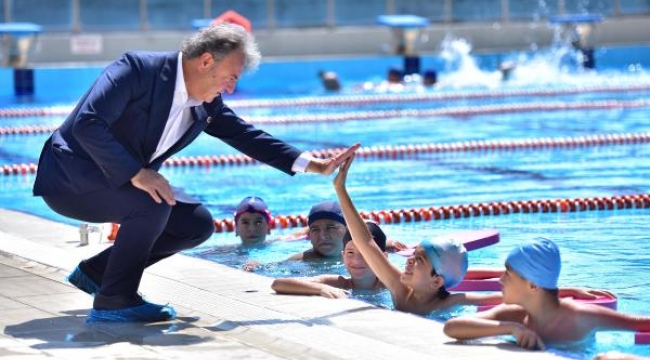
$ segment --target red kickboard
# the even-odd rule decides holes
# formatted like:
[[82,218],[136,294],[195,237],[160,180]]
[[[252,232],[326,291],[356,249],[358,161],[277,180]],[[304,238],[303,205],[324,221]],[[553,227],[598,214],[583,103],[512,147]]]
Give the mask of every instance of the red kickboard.
[[[477,230],[471,230],[452,233],[440,236],[446,238],[452,238],[463,242],[466,249],[470,251],[482,248],[499,242],[500,239],[498,230],[494,229],[481,229]],[[409,247],[408,249],[397,252],[397,254],[404,256],[410,256],[412,255],[417,244]]]

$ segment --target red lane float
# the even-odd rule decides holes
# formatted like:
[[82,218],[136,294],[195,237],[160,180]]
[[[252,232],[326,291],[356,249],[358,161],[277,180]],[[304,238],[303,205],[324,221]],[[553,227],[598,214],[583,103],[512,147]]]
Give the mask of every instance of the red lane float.
[[[551,138],[533,138],[524,140],[495,140],[460,142],[441,144],[416,144],[392,146],[377,146],[357,149],[357,157],[365,159],[397,159],[413,157],[419,154],[486,151],[510,151],[520,149],[526,149],[530,150],[587,147],[621,145],[641,144],[650,142],[650,132],[641,132],[639,133],[607,134],[575,137]],[[256,160],[241,154],[234,155],[208,155],[192,157],[173,157],[164,162],[164,166],[175,167],[188,167],[195,166],[200,167],[246,165],[259,164]],[[346,149],[343,148],[333,148],[335,149],[314,150],[310,153],[316,157],[330,157]],[[0,128],[0,134],[21,134],[20,128]],[[464,212],[468,209],[458,209]]]
[[359,120],[375,120],[391,118],[412,117],[440,117],[445,116],[468,117],[472,116],[509,113],[563,111],[574,110],[600,110],[650,107],[650,100],[623,100],[577,101],[569,103],[561,102],[554,103],[534,102],[515,104],[493,105],[477,105],[469,107],[465,106],[428,109],[406,109],[384,110],[373,110],[338,113],[285,116],[250,116],[247,120],[252,123],[259,124],[289,124],[298,123],[337,122]]
[[[416,144],[393,146],[376,146],[357,149],[356,156],[365,159],[395,159],[416,156],[420,154],[485,151],[509,151],[523,149],[533,150],[540,149],[561,149],[596,146],[643,144],[650,142],[650,132],[642,132],[638,133],[609,134],[574,137],[550,138],[534,138],[523,140],[494,140],[446,143],[447,144]],[[190,166],[190,164],[202,166],[220,165],[225,166],[230,165],[255,164],[259,162],[244,155],[222,155],[220,156],[184,157],[177,157],[167,160],[163,165],[170,166]],[[344,148],[335,148],[331,149],[315,150],[311,151],[312,156],[322,158],[330,157],[344,150]],[[200,157],[201,161],[197,161]]]
[[288,124],[299,123],[336,122],[360,120],[374,120],[391,118],[457,116],[466,117],[482,115],[529,112],[539,112],[581,110],[597,110],[635,108],[646,107],[650,106],[650,100],[631,100],[627,101],[615,100],[603,100],[586,102],[580,101],[569,103],[529,103],[498,105],[477,105],[469,107],[453,107],[429,109],[411,109],[377,110],[350,112],[331,114],[317,114],[285,116],[250,117],[248,120],[253,123],[264,124]]
[[[606,210],[631,209],[639,209],[650,208],[650,194],[637,194],[606,197],[563,199],[555,199],[515,201],[485,204],[474,204],[435,208],[431,208],[372,211],[359,213],[363,218],[384,224],[407,222],[441,220],[455,218],[462,216],[493,216],[520,213],[549,213]],[[277,215],[271,222],[271,228],[278,228],[301,227],[307,226],[307,217],[303,215],[291,215],[287,216]],[[228,218],[220,220],[214,220],[215,232],[234,232],[234,223],[233,219]],[[404,256],[409,256],[414,251],[410,249],[397,253]],[[474,210],[461,213],[457,211],[458,208]],[[477,248],[481,241],[467,245]],[[26,167],[21,171],[32,171]],[[6,172],[8,168],[0,168]],[[490,240],[482,240],[488,244]]]

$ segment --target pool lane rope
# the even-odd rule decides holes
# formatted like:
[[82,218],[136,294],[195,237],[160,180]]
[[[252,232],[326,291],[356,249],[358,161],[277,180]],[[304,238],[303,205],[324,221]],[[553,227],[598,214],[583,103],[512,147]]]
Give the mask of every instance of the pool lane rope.
[[[565,102],[534,102],[510,104],[465,106],[430,109],[402,109],[355,111],[337,113],[273,116],[251,116],[246,118],[250,123],[259,124],[301,124],[314,123],[388,119],[410,117],[440,117],[444,116],[465,117],[511,113],[587,110],[605,110],[635,108],[650,107],[650,100],[641,99],[628,101],[612,100]],[[55,130],[56,126],[26,125],[22,126],[0,127],[0,135],[49,133]]]
[[[227,100],[228,105],[236,109],[259,108],[269,108],[325,106],[352,106],[393,103],[402,103],[461,100],[466,99],[489,99],[511,97],[545,97],[591,93],[606,93],[644,91],[650,90],[650,84],[639,84],[637,85],[591,85],[553,89],[510,89],[479,91],[450,91],[413,93],[369,94],[302,97],[287,99],[277,99]],[[0,109],[0,117],[62,116],[70,113],[74,107],[68,105],[35,108],[17,107]]]
[[[635,194],[604,197],[551,199],[507,201],[435,207],[392,210],[366,211],[361,211],[360,215],[365,219],[372,220],[381,224],[392,224],[427,221],[433,221],[483,216],[495,216],[512,214],[557,213],[628,209],[643,209],[650,208],[650,194]],[[290,228],[307,226],[307,215],[275,215],[271,223],[271,228]],[[227,218],[215,221],[215,232],[233,232],[235,226],[234,219]]]
[[[374,146],[361,148],[356,151],[356,157],[364,159],[399,159],[424,154],[486,151],[490,152],[520,150],[565,149],[588,147],[620,145],[643,144],[650,142],[650,132],[641,132],[637,133],[607,134],[572,137],[548,138],[537,138],[510,140],[475,140],[437,144],[433,143],[422,144]],[[200,167],[252,165],[260,162],[240,153],[229,155],[213,155],[182,157],[172,157],[162,164],[167,167]],[[23,164],[11,164],[0,166],[0,175],[21,175],[34,174],[38,168],[36,163]],[[332,157],[346,148],[328,149],[311,151],[312,156],[323,158]]]
[[[393,224],[454,219],[483,216],[496,216],[514,214],[560,213],[592,211],[629,209],[643,209],[650,208],[650,194],[633,194],[605,197],[551,199],[525,200],[481,203],[422,208],[381,210],[375,211],[361,211],[360,214],[362,218],[382,224]],[[308,226],[308,215],[275,215],[268,226],[273,229],[301,228]],[[225,218],[223,219],[214,219],[215,233],[235,232],[235,222],[233,218]],[[115,240],[120,226],[113,222],[108,240]]]

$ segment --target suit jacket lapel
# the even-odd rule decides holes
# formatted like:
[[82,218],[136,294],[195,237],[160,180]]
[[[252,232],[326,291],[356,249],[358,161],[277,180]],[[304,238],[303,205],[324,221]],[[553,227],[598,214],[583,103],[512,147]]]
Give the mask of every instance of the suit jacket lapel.
[[147,134],[145,136],[145,151],[148,157],[152,156],[156,149],[169,116],[173,100],[174,90],[177,72],[178,60],[178,53],[171,53],[168,58],[157,77],[157,82],[153,90],[152,104]]

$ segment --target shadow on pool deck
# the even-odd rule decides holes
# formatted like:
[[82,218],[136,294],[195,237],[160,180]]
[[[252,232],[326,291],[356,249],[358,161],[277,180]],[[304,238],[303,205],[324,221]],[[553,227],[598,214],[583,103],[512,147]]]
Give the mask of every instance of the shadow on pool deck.
[[288,296],[275,295],[270,287],[271,279],[184,255],[176,255],[153,266],[146,271],[140,290],[155,302],[173,304],[180,316],[172,321],[149,324],[85,324],[85,318],[92,304],[92,298],[66,283],[63,279],[80,260],[100,250],[107,243],[78,247],[79,232],[77,228],[12,211],[0,209],[0,337],[0,357],[13,356],[28,359],[52,358],[58,359],[107,358],[151,359],[228,359],[233,358],[356,359],[522,359],[558,359],[556,355],[521,350],[513,345],[487,341],[481,344],[465,345],[456,343],[442,334],[442,324],[416,316],[379,308],[354,300],[333,300],[320,297]]

